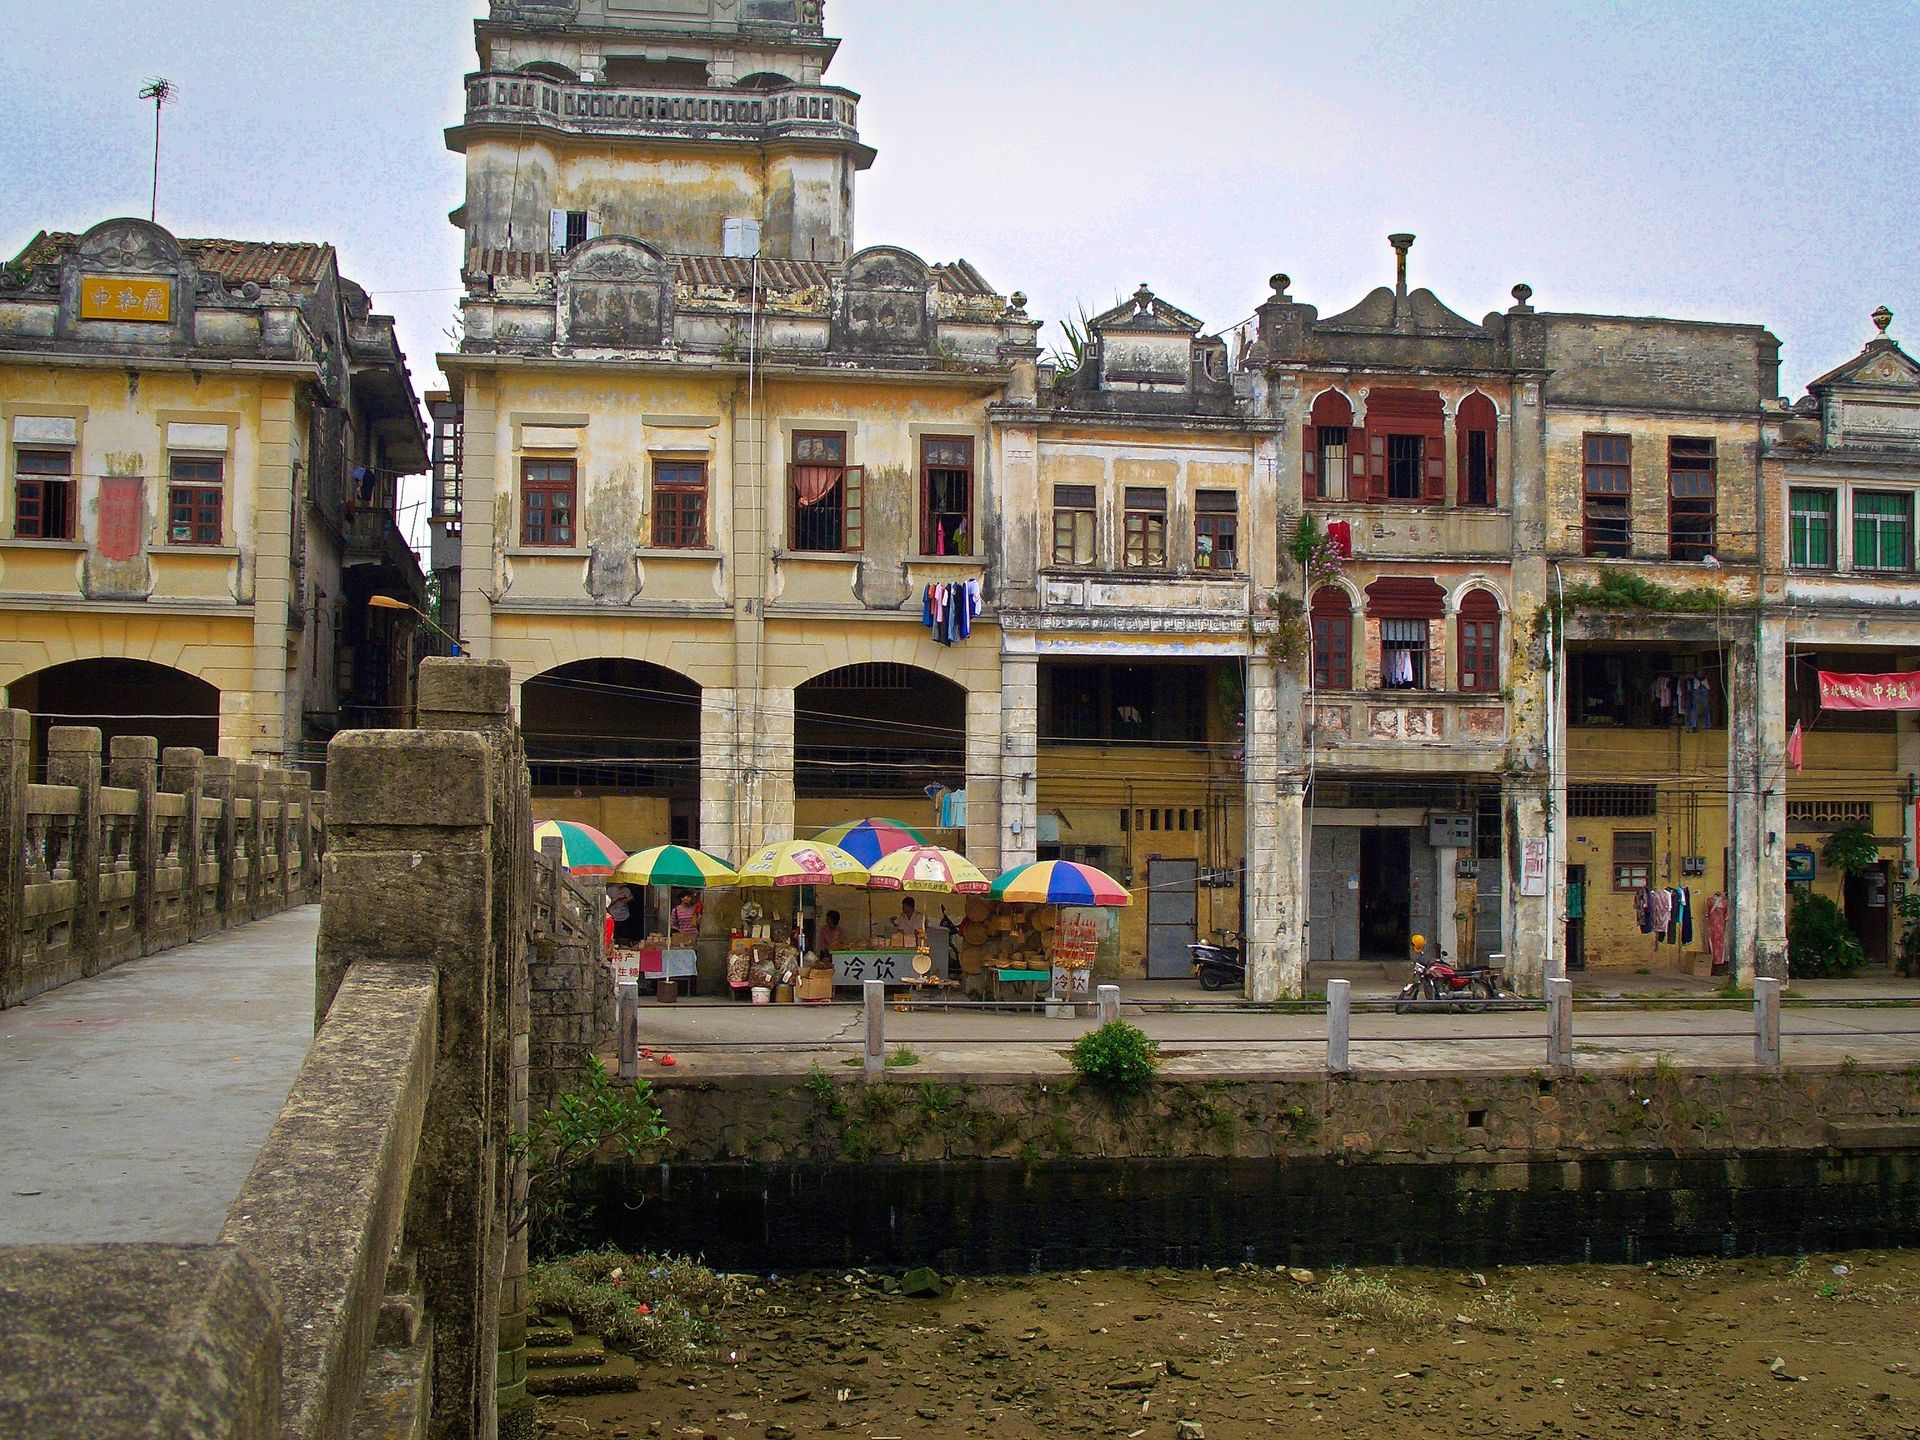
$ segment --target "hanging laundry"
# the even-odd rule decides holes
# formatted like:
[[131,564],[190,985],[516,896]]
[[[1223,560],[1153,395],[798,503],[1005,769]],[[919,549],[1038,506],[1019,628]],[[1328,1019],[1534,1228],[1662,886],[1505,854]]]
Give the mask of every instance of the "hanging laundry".
[[1658,937],[1663,935],[1667,928],[1671,917],[1672,902],[1671,893],[1663,888],[1650,891],[1649,906],[1650,931]]
[[1729,914],[1729,904],[1724,894],[1716,894],[1708,904],[1706,912],[1706,942],[1712,961],[1713,973],[1724,973],[1727,967],[1727,925]]
[[1786,749],[1786,759],[1796,773],[1801,772],[1803,768],[1803,730],[1800,722],[1796,720],[1789,738]]
[[1642,934],[1651,934],[1653,929],[1651,892],[1648,887],[1642,886],[1635,892],[1634,901],[1636,923]]

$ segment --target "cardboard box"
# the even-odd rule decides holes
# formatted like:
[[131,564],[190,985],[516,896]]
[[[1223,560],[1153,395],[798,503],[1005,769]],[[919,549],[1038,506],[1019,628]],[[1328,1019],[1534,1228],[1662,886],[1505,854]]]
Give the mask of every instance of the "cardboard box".
[[802,1003],[831,1001],[833,994],[833,972],[829,970],[809,970],[801,973],[798,980],[797,998]]

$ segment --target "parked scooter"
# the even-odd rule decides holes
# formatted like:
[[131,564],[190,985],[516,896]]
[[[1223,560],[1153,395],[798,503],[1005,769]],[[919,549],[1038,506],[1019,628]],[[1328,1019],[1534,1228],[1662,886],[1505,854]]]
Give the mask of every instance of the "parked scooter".
[[1229,987],[1244,988],[1245,968],[1241,950],[1242,935],[1225,931],[1221,942],[1197,942],[1188,945],[1193,964],[1193,973],[1199,978],[1201,987],[1211,992]]
[[1470,1013],[1483,1011],[1488,1003],[1503,998],[1498,971],[1489,966],[1455,967],[1448,962],[1445,950],[1439,947],[1431,958],[1426,957],[1426,937],[1415,933],[1410,942],[1413,976],[1395,999],[1395,1013],[1405,1013],[1422,1004],[1441,1004]]

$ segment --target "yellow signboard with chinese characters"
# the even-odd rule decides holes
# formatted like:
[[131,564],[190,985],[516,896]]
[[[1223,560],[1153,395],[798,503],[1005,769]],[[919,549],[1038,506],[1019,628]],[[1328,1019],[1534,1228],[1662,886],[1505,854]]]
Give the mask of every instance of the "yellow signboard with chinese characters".
[[172,279],[140,277],[86,277],[81,281],[80,318],[84,320],[166,324],[172,321]]

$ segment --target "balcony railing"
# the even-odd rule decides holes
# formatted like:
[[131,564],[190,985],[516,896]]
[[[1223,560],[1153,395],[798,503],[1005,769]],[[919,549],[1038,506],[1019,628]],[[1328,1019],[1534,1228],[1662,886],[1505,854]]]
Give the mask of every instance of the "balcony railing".
[[639,134],[668,136],[738,138],[759,141],[786,136],[825,137],[857,141],[857,98],[835,87],[797,86],[769,92],[708,89],[633,88],[556,82],[528,75],[483,73],[468,76],[467,125],[501,124],[532,125],[577,134]]

